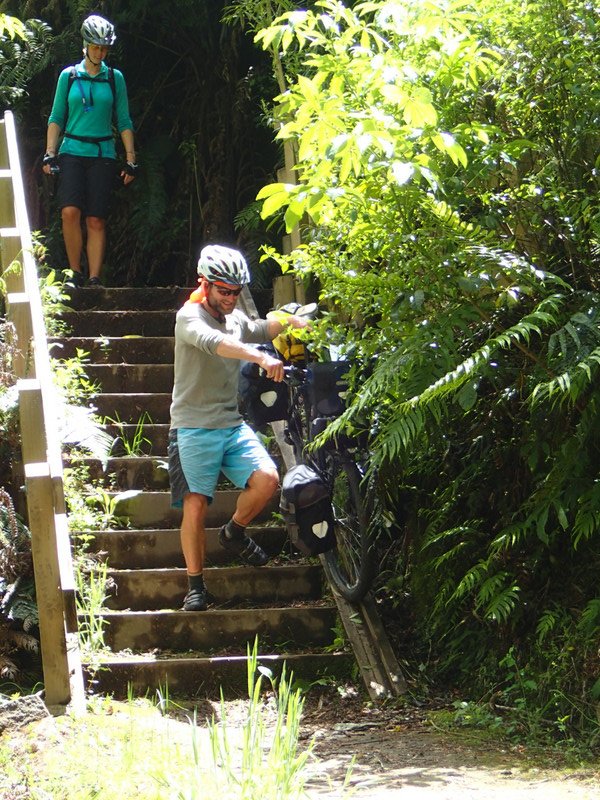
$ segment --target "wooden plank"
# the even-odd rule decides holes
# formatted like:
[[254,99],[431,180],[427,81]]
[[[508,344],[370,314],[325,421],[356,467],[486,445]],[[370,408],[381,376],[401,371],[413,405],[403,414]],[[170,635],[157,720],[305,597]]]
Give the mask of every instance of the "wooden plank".
[[41,651],[46,695],[51,705],[67,705],[71,696],[66,636],[58,559],[55,543],[54,516],[54,498],[49,466],[45,460],[46,451],[45,438],[37,435],[43,427],[43,406],[39,384],[36,380],[18,381],[20,419],[29,526],[32,533],[32,549],[38,605]]
[[45,702],[51,707],[84,706],[83,674],[78,646],[74,580],[66,520],[61,456],[55,417],[55,400],[40,293],[27,212],[13,114],[8,110],[0,122],[0,263],[8,292],[8,313],[16,328],[21,357],[17,370],[23,463],[40,627],[40,638],[45,686]]
[[35,378],[35,364],[31,347],[33,336],[33,330],[31,318],[31,310],[27,294],[23,292],[10,292],[7,296],[7,319],[15,326],[16,336],[16,350],[13,365],[16,378]]
[[[17,231],[10,234],[12,235],[2,236],[0,242],[0,257],[3,276],[8,292],[13,293],[25,292],[25,286],[21,258],[22,249],[23,249],[21,238]],[[5,214],[6,199],[5,186],[0,181],[0,215]],[[4,217],[0,216],[0,222]]]

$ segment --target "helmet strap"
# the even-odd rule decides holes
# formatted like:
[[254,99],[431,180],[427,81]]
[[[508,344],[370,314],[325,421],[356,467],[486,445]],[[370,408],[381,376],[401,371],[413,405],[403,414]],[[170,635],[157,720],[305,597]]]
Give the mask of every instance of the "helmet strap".
[[[90,62],[94,67],[100,67],[103,62],[103,58],[96,62],[92,59],[89,54],[89,48],[90,44],[94,44],[88,42],[84,48],[83,51],[86,60]],[[102,45],[99,46],[103,47]]]

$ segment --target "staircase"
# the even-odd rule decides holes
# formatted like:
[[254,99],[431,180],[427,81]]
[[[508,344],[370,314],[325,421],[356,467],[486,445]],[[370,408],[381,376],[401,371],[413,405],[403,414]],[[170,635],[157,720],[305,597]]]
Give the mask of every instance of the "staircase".
[[191,290],[178,288],[110,289],[92,287],[72,291],[69,310],[61,316],[72,333],[53,341],[52,353],[59,358],[73,357],[78,349],[90,354],[85,373],[100,387],[93,401],[100,416],[113,420],[106,429],[129,444],[139,439],[135,454],[110,457],[105,471],[99,460],[83,459],[94,479],[101,482],[111,498],[127,489],[138,493],[116,503],[115,516],[128,522],[123,528],[86,532],[98,557],[106,561],[112,590],[102,611],[108,650],[85,669],[95,691],[124,698],[130,690],[136,695],[167,688],[171,694],[217,696],[220,687],[227,696],[243,692],[247,684],[246,651],[258,635],[260,661],[277,673],[285,661],[296,677],[310,682],[326,675],[341,677],[348,675],[354,662],[351,654],[334,649],[338,616],[336,604],[326,590],[321,566],[292,552],[284,529],[272,520],[279,503],[276,499],[249,532],[273,558],[267,567],[254,568],[234,563],[217,542],[218,530],[231,516],[239,492],[225,484],[217,492],[208,514],[205,581],[214,602],[205,613],[181,611],[187,580],[179,542],[180,512],[171,508],[166,466],[169,413],[173,375],[173,331],[175,314]]

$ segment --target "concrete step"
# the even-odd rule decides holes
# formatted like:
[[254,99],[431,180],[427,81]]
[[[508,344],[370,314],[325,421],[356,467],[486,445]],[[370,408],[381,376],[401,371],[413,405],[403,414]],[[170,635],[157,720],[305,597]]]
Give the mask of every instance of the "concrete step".
[[50,353],[54,358],[63,359],[75,357],[78,351],[87,353],[90,364],[112,364],[127,363],[131,364],[146,363],[173,363],[174,337],[142,336],[133,335],[128,337],[54,337],[48,339]]
[[[85,458],[77,455],[70,458],[65,458],[65,466],[84,466],[90,479],[107,487],[115,488],[121,491],[130,489],[149,490],[168,490],[169,482],[166,451],[163,455],[149,456],[132,456],[112,457],[108,459],[105,466],[100,460],[93,458]],[[275,463],[280,464],[281,460],[278,456],[272,454]],[[227,480],[223,476],[220,484],[225,485]]]
[[123,490],[133,489],[164,490],[169,489],[169,479],[167,467],[167,458],[166,453],[162,456],[128,456],[109,458],[106,464],[106,470],[100,460],[92,458],[73,457],[65,459],[65,465],[70,466],[84,466],[91,480]]
[[173,364],[85,364],[85,371],[90,380],[97,384],[103,393],[140,393],[152,389],[156,392],[163,394],[172,392],[173,384]]
[[[119,519],[126,520],[131,527],[138,528],[171,528],[180,526],[181,511],[170,506],[170,492],[158,492],[140,491],[136,495],[117,500],[118,493],[112,491],[107,493],[114,505],[114,517]],[[230,518],[235,508],[240,491],[234,490],[220,490],[215,493],[213,501],[208,508],[206,519],[206,525],[210,527],[217,527],[226,523]],[[278,500],[274,498],[257,518],[255,522],[268,522],[272,517],[272,513],[278,511]]]
[[107,497],[114,499],[118,490],[139,489],[135,496],[117,501],[115,515],[124,521],[120,529],[85,532],[90,552],[105,560],[115,592],[107,598],[105,644],[114,652],[104,657],[97,653],[86,671],[92,692],[108,692],[118,697],[165,690],[191,697],[217,697],[221,687],[227,696],[245,694],[247,683],[247,648],[258,638],[261,655],[258,661],[279,675],[284,661],[297,678],[313,682],[327,673],[339,679],[350,674],[354,660],[350,653],[332,653],[338,619],[338,607],[323,596],[324,586],[321,564],[296,554],[278,517],[279,501],[277,495],[248,532],[273,558],[263,569],[244,566],[218,544],[218,530],[232,515],[239,493],[222,482],[208,511],[206,538],[206,584],[214,600],[206,612],[185,612],[180,609],[188,585],[180,542],[181,512],[170,507],[166,461],[172,381],[173,333],[176,310],[185,302],[191,290],[171,287],[142,289],[83,288],[72,292],[72,310],[63,314],[71,335],[51,340],[53,356],[69,358],[81,351],[89,353],[88,376],[100,387],[92,402],[112,437],[121,436],[131,447],[137,438],[140,450],[134,457],[116,453],[103,465],[95,459],[84,459],[92,478],[109,488]]
[[167,310],[178,310],[189,297],[193,288],[179,287],[83,287],[83,289],[69,290],[69,306],[75,310],[131,310],[135,311],[148,310],[162,311]]
[[[211,603],[211,608],[221,609],[239,605],[248,606],[271,604],[283,606],[296,601],[316,600],[322,597],[324,575],[320,565],[297,564],[293,565],[279,565],[256,568],[246,566],[211,568],[204,570],[205,585],[214,599]],[[188,589],[186,569],[155,569],[109,570],[107,575],[111,580],[111,593],[104,604],[111,610],[127,610],[181,609],[184,597]]]
[[[165,424],[156,425],[143,419],[139,422],[129,423],[118,422],[114,424],[103,424],[103,428],[112,439],[119,437],[124,441],[125,456],[134,452],[136,456],[166,460],[167,452],[169,425]],[[116,452],[122,453],[122,449]],[[113,419],[117,419],[116,414]]]
[[[94,661],[93,667],[86,667],[89,688],[92,692],[108,694],[118,699],[125,699],[132,694],[141,697],[157,691],[163,694],[168,690],[170,697],[202,698],[217,699],[222,691],[225,698],[230,699],[247,696],[247,659],[246,655],[203,657],[174,657],[162,658],[156,655],[136,657],[132,655],[103,657],[100,662]],[[294,679],[309,684],[328,676],[339,681],[350,679],[355,663],[352,654],[344,652],[326,653],[313,650],[305,653],[267,654],[258,655],[259,666],[270,670],[274,677],[280,677],[284,663],[288,679],[293,672]]]
[[77,337],[109,337],[138,335],[154,337],[169,337],[173,335],[176,311],[108,311],[86,310],[84,311],[66,311],[61,314],[61,318],[68,327],[69,335]]
[[320,600],[300,606],[221,610],[212,608],[202,612],[192,612],[164,610],[142,611],[106,611],[98,616],[105,622],[104,639],[107,646],[116,653],[126,650],[134,653],[174,651],[183,654],[192,650],[204,655],[235,651],[242,656],[257,635],[262,647],[275,648],[280,652],[292,643],[295,650],[322,648],[333,643],[338,608]]
[[171,393],[146,393],[105,393],[92,396],[91,401],[99,416],[120,420],[129,423],[136,424],[145,413],[155,424],[165,425],[165,430],[169,430]]
[[[90,543],[90,552],[100,552],[110,567],[117,569],[151,569],[184,567],[184,562],[181,548],[179,527],[169,529],[160,529],[85,531],[74,535],[83,535]],[[248,534],[254,539],[272,556],[279,554],[287,546],[289,551],[289,541],[285,529],[278,526],[253,527],[248,528]],[[219,545],[217,538],[219,527],[207,527],[206,532],[206,566],[215,566],[231,563],[231,555]]]

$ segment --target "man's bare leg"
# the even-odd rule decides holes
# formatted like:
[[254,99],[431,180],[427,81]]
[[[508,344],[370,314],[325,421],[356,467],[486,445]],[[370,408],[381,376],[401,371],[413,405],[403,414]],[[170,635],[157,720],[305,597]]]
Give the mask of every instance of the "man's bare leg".
[[246,526],[262,511],[277,489],[279,480],[276,469],[256,470],[251,476],[246,487],[240,494],[233,517],[221,530],[219,534],[219,542],[224,548],[233,552],[249,565],[254,566],[264,566],[270,558],[250,537],[246,536],[245,531]]
[[187,493],[183,501],[183,515],[180,533],[181,544],[187,571],[189,590],[184,601],[184,610],[205,610],[207,601],[203,578],[203,572],[205,557],[205,521],[208,504],[207,498],[203,495],[195,493]]

